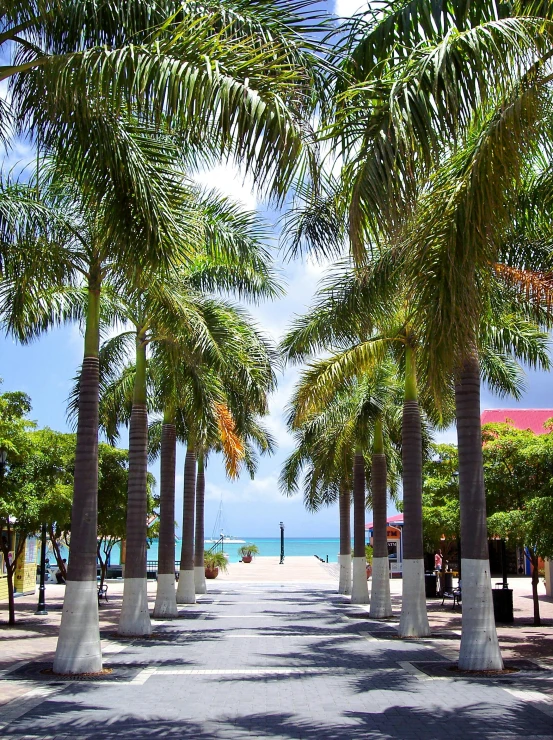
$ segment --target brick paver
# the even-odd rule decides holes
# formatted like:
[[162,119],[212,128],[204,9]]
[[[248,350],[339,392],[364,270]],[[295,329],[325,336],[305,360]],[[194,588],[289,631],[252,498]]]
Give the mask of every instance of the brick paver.
[[[441,633],[450,629],[449,637],[428,641],[398,640],[392,623],[383,625],[368,619],[367,614],[337,594],[333,583],[239,583],[228,580],[210,584],[210,592],[199,604],[181,609],[181,619],[155,624],[153,639],[118,642],[111,634],[120,602],[116,597],[102,610],[107,664],[113,667],[112,679],[93,682],[45,682],[15,671],[5,674],[0,682],[0,697],[6,687],[19,686],[20,699],[0,707],[0,738],[55,738],[96,739],[185,738],[233,740],[252,738],[335,740],[497,738],[535,740],[553,737],[553,705],[549,696],[553,675],[549,669],[494,679],[432,677],[420,671],[419,663],[442,660],[456,643],[457,617],[435,606]],[[25,659],[48,661],[54,644],[55,618],[51,617],[51,636],[27,631],[28,642],[40,648],[26,647]],[[5,663],[23,659],[13,646]],[[23,644],[26,638],[19,636],[11,645]],[[151,597],[155,592],[155,584],[150,584]]]

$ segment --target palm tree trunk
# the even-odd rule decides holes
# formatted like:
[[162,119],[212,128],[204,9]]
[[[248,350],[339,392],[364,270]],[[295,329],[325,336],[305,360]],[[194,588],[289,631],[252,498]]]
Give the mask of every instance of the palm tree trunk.
[[402,573],[403,589],[402,605],[399,632],[401,637],[422,637],[430,634],[426,605],[424,574],[424,557],[422,523],[422,444],[421,421],[418,399],[415,350],[406,344],[405,351],[405,394],[403,410],[402,431],[403,500],[404,506],[403,551]]
[[382,422],[381,418],[377,418],[375,426],[371,474],[371,486],[373,505],[373,552],[371,601],[370,614],[371,618],[386,618],[392,616],[392,611],[390,591],[388,550],[387,541],[387,464],[384,449]]
[[195,590],[196,594],[203,594],[207,592],[206,585],[204,559],[204,514],[205,492],[205,481],[204,456],[201,452],[198,456],[198,462],[196,486],[196,512],[195,535],[195,550],[194,554],[195,572]]
[[193,441],[189,441],[185,460],[184,479],[183,516],[181,557],[177,595],[177,603],[195,603],[194,560],[194,527],[195,523],[194,516],[196,480],[196,455]]
[[459,662],[459,668],[466,670],[500,670],[503,666],[494,619],[489,562],[480,412],[480,369],[476,353],[466,357],[461,367],[455,389],[456,415],[457,419],[462,557],[462,591],[463,599],[462,632]]
[[369,603],[369,594],[367,584],[365,542],[365,468],[363,456],[360,450],[356,450],[354,458],[353,485],[354,525],[354,546],[353,569],[351,604],[362,604]]
[[146,344],[142,335],[139,331],[136,338],[136,368],[133,401],[129,431],[129,466],[126,533],[127,547],[123,599],[118,628],[119,634],[141,636],[151,634],[152,629],[148,607],[147,584],[147,476],[148,432],[146,362]]
[[178,616],[176,597],[175,578],[175,489],[176,463],[176,431],[173,414],[166,409],[162,429],[160,461],[160,512],[159,529],[157,590],[153,616],[157,618],[173,618]]
[[351,499],[350,492],[347,485],[342,484],[339,493],[340,542],[339,569],[339,586],[338,591],[342,594],[351,594],[352,569],[351,546],[351,528],[350,517]]
[[79,385],[79,404],[71,523],[72,545],[68,568],[63,610],[53,669],[55,673],[66,674],[97,673],[102,670],[102,660],[99,627],[96,571],[98,492],[98,455],[99,351],[100,282],[89,286],[85,336],[84,356]]

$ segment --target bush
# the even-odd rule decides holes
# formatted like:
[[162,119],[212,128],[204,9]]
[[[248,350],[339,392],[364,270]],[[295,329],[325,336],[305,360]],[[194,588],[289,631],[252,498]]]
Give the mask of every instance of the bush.
[[252,557],[259,554],[259,550],[256,544],[251,543],[247,543],[240,547],[237,553],[242,557]]
[[205,568],[212,570],[218,568],[222,572],[227,572],[228,562],[226,557],[223,552],[212,552],[204,551],[204,564]]

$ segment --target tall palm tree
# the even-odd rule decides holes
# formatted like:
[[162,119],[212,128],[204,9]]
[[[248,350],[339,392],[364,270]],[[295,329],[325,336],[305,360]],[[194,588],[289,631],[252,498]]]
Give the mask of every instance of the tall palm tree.
[[[59,153],[45,169],[48,180],[41,187],[41,197],[55,212],[44,235],[29,250],[24,243],[13,250],[17,270],[10,277],[5,312],[12,329],[21,338],[34,335],[58,321],[81,318],[85,326],[84,359],[81,371],[72,531],[79,547],[74,549],[69,568],[64,610],[54,670],[66,673],[94,672],[101,667],[101,659],[97,612],[96,575],[97,449],[100,319],[103,287],[105,296],[118,293],[116,286],[129,277],[130,246],[139,240],[143,250],[133,254],[132,264],[160,263],[169,242],[173,253],[183,258],[190,253],[189,240],[171,213],[171,207],[185,209],[188,192],[181,184],[182,176],[176,162],[176,151],[166,139],[154,136],[152,130],[124,120],[112,121],[112,160],[125,161],[124,188],[121,177],[113,178],[107,159],[91,158],[88,152]],[[156,212],[159,227],[151,230]],[[112,279],[111,291],[106,282],[110,275]]]
[[[212,284],[246,294],[252,297],[271,294],[278,290],[267,264],[260,267],[256,264],[268,255],[256,241],[256,230],[247,228],[252,226],[251,215],[245,214],[234,224],[230,223],[233,212],[229,207],[226,239],[221,235],[204,245],[196,261],[172,275],[147,273],[144,287],[129,296],[120,309],[120,318],[134,327],[135,352],[133,404],[130,419],[129,494],[127,533],[127,560],[131,567],[127,566],[119,630],[123,634],[147,634],[151,630],[147,605],[145,536],[144,485],[147,462],[147,398],[146,347],[152,343],[171,346],[176,350],[164,366],[165,379],[158,374],[160,388],[170,386],[173,396],[162,398],[165,414],[168,406],[179,409],[183,391],[178,387],[184,382],[177,367],[188,362],[205,363],[215,371],[223,372],[231,357],[234,363],[244,362],[248,350],[252,350],[248,369],[254,377],[256,370],[252,363],[259,353],[251,344],[252,332],[248,334],[244,345],[245,324],[239,313],[221,302],[203,298],[194,286]],[[200,431],[189,416],[187,427],[187,454],[185,468],[185,510],[182,559],[186,565],[191,558],[190,545],[193,541],[195,485],[191,488],[195,474],[195,444],[201,444]],[[127,333],[106,342],[103,354],[120,354],[124,346],[121,341],[131,336]],[[190,568],[181,566],[181,571],[187,571],[179,585],[178,599],[193,597],[194,590],[186,587]],[[232,261],[246,246],[250,253],[233,269]],[[222,401],[214,401],[221,427],[223,423]],[[176,363],[177,369],[172,369],[172,362]],[[234,228],[234,243],[231,237]]]
[[331,505],[338,500],[339,508],[339,524],[340,540],[338,593],[351,594],[352,565],[351,558],[351,503],[353,463],[351,446],[344,445],[342,454],[337,453],[338,447],[337,443],[339,433],[336,426],[340,424],[340,431],[344,431],[343,419],[327,409],[317,414],[313,414],[298,427],[295,419],[296,415],[292,407],[288,422],[294,435],[295,449],[285,461],[279,477],[279,487],[286,496],[298,493],[300,480],[303,475],[304,505],[308,511],[317,512],[323,505]]
[[[368,603],[365,548],[365,488],[368,476],[371,501],[376,496],[385,497],[376,504],[386,511],[387,485],[394,490],[397,479],[398,461],[388,438],[385,448],[382,436],[382,421],[386,420],[386,430],[393,417],[395,383],[390,384],[391,369],[389,364],[347,383],[334,383],[327,370],[332,360],[323,360],[313,364],[303,373],[293,398],[289,423],[292,429],[297,428],[297,448],[287,461],[281,475],[281,487],[292,494],[298,487],[298,480],[303,470],[307,470],[304,486],[306,503],[313,509],[324,503],[335,501],[342,489],[353,490],[354,516],[354,555],[353,560],[352,603]],[[380,457],[386,449],[391,463],[383,488],[378,473],[372,470],[373,458],[382,469]],[[386,553],[386,568],[380,569],[388,575],[387,557]],[[379,589],[386,586],[377,579]],[[284,341],[285,346],[291,338],[289,334]],[[374,481],[377,489],[371,488]],[[371,435],[373,441],[371,454]]]
[[[227,440],[220,435],[217,439],[212,440],[210,448],[203,447],[199,452],[197,468],[194,555],[195,593],[202,594],[207,592],[205,574],[204,555],[205,533],[205,482],[208,457],[213,452],[224,453],[227,476],[232,480],[236,479],[244,467],[253,481],[258,467],[258,455],[273,454],[275,449],[275,442],[272,436],[260,421],[259,417],[268,413],[267,405],[251,404],[251,394],[244,393],[241,382],[236,388],[232,389],[233,381],[236,386],[234,377],[225,377],[225,388],[227,400],[233,413],[234,429],[239,438],[243,451],[243,457],[238,461],[231,453]],[[274,376],[266,378],[266,393],[274,387],[275,381]],[[233,470],[233,460],[240,464]]]
[[91,116],[105,117],[125,109],[137,112],[142,119],[161,126],[170,126],[184,134],[184,145],[219,155],[222,150],[251,167],[257,179],[282,194],[298,166],[310,137],[305,125],[316,103],[316,91],[322,90],[320,44],[313,38],[318,18],[315,12],[305,16],[305,2],[246,3],[241,0],[220,0],[209,4],[138,0],[95,7],[85,0],[34,0],[30,2],[8,2],[0,12],[3,31],[0,46],[10,62],[0,67],[0,78],[9,82],[11,96],[1,107],[0,130],[6,138],[10,119],[37,134],[46,146],[79,142],[79,146],[100,153],[105,143],[99,129],[89,130]]
[[[485,524],[485,503],[481,462],[479,416],[481,296],[497,258],[500,235],[511,215],[508,204],[528,150],[538,142],[550,77],[541,73],[550,48],[551,22],[526,16],[508,17],[507,7],[491,1],[472,5],[446,0],[438,4],[419,2],[408,17],[404,15],[405,3],[393,4],[382,14],[355,20],[353,32],[345,38],[347,79],[337,87],[334,133],[337,145],[347,150],[343,179],[351,192],[349,212],[350,231],[355,257],[362,262],[367,256],[367,236],[392,236],[413,269],[401,265],[402,275],[412,307],[425,330],[420,344],[433,343],[425,371],[435,388],[454,376],[459,438],[461,505],[468,543],[462,584],[472,606],[464,619],[459,667],[484,669],[502,667],[491,607]],[[535,4],[515,3],[510,10],[543,13]],[[435,216],[419,240],[415,233],[431,210]],[[421,200],[427,206],[415,216]],[[402,242],[406,221],[408,237]],[[455,154],[451,156],[453,137]]]
[[[284,194],[299,163],[306,140],[304,122],[315,102],[310,90],[320,64],[299,13],[301,6],[245,7],[242,3],[222,2],[207,8],[197,5],[134,3],[122,13],[118,4],[106,5],[99,14],[87,2],[37,2],[31,3],[11,2],[1,10],[5,31],[0,42],[14,49],[13,62],[1,69],[1,77],[11,82],[11,111],[22,128],[28,125],[40,136],[41,146],[62,148],[95,204],[98,192],[104,193],[106,181],[113,183],[120,196],[129,192],[135,201],[130,208],[124,197],[109,201],[105,220],[112,239],[123,233],[117,256],[129,249],[128,228],[119,229],[139,212],[157,260],[168,256],[157,251],[172,222],[163,206],[166,201],[150,189],[150,171],[128,166],[122,154],[129,140],[129,131],[113,135],[120,122],[119,111],[139,108],[140,118],[159,126],[162,120],[185,133],[186,151],[196,160],[198,148],[208,154],[223,150],[253,169],[261,185],[268,185],[278,196]],[[96,672],[101,666],[96,607],[93,603],[93,540],[97,455],[98,321],[98,309],[102,272],[96,267],[89,274],[89,305],[82,376],[80,412],[73,520],[83,546],[83,558],[74,554],[66,595],[66,604],[54,670],[65,673]],[[6,122],[7,105],[2,106],[2,123]],[[140,176],[143,180],[142,189],[133,187]],[[132,188],[122,186],[130,179]]]
[[[401,293],[398,285],[394,299],[388,302],[381,296],[375,301],[375,286],[381,286],[381,278],[377,270],[365,269],[364,273],[356,274],[347,263],[341,263],[337,276],[329,278],[314,308],[305,316],[296,321],[293,330],[283,341],[289,357],[300,358],[323,347],[348,347],[329,360],[320,380],[336,388],[336,382],[343,382],[347,377],[378,366],[393,351],[397,360],[403,365],[404,385],[402,443],[402,468],[405,523],[403,534],[403,577],[404,589],[399,633],[404,636],[426,636],[430,630],[427,616],[424,582],[424,558],[422,528],[422,427],[417,388],[417,338],[401,307]],[[379,455],[380,444],[375,439],[376,485],[380,488],[378,471],[383,462]],[[376,539],[381,553],[382,521],[379,517]],[[380,591],[382,561],[377,564],[376,579]],[[390,611],[391,607],[388,596],[384,610]],[[380,613],[381,607],[375,605],[374,613]],[[386,285],[385,293],[389,294],[391,285]],[[379,513],[383,510],[379,502],[376,507]]]

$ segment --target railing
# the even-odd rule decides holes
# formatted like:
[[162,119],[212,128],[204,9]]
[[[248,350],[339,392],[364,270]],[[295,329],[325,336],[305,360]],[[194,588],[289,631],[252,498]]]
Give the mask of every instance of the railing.
[[[157,572],[158,568],[158,561],[148,560],[147,563],[147,571],[149,572],[153,572],[153,571]],[[180,561],[175,561],[175,571],[179,571],[180,569]]]
[[223,552],[224,548],[224,536],[221,536],[212,546],[208,551],[209,553],[214,552],[216,552],[219,547],[221,552]]

